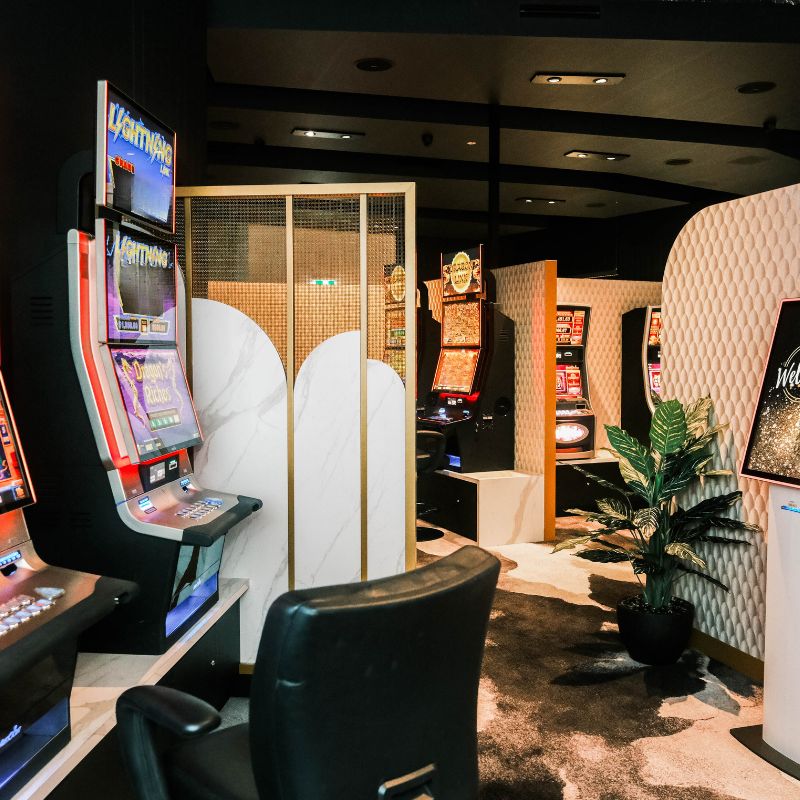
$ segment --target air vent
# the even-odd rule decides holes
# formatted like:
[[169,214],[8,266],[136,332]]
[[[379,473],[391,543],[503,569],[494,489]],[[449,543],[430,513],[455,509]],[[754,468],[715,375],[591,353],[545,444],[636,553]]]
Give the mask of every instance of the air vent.
[[577,3],[529,2],[520,4],[519,13],[521,18],[599,18],[601,13],[601,7],[599,2],[591,3]]
[[498,339],[500,342],[504,342],[509,341],[511,334],[510,330],[504,328],[499,331]]
[[29,308],[31,324],[36,327],[52,326],[54,322],[54,305],[52,296],[31,296],[29,299]]

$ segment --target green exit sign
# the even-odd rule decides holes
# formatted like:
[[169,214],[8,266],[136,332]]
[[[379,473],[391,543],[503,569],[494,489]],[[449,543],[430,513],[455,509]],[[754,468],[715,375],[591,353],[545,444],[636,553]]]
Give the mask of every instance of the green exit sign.
[[309,281],[310,285],[321,286],[335,286],[337,282],[335,279],[313,279]]

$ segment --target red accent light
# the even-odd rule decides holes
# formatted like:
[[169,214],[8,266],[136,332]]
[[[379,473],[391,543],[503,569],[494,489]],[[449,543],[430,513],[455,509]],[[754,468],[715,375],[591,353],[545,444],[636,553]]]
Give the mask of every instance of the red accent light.
[[93,356],[91,344],[92,333],[90,329],[90,293],[88,247],[88,236],[82,232],[79,236],[79,286],[80,330],[81,350],[97,408],[106,440],[113,463],[118,469],[131,464],[130,458],[122,454],[119,449],[109,411],[105,401],[101,383]]
[[446,398],[459,398],[472,403],[476,402],[480,395],[480,392],[476,392],[472,394],[452,393],[446,393],[442,392],[439,397]]

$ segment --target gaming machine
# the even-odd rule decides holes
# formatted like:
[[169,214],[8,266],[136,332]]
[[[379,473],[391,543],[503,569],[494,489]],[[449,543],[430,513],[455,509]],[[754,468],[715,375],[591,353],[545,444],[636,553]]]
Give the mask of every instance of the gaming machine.
[[[129,582],[47,565],[37,555],[29,536],[22,508],[36,502],[2,378],[0,374],[0,800],[7,800],[70,740],[70,715],[69,702],[76,664],[78,635],[113,611],[118,603],[135,596],[136,586]],[[70,532],[64,529],[54,529],[51,536],[69,538]]]
[[490,296],[493,288],[491,276],[484,276],[481,269],[482,251],[481,247],[442,257],[443,300],[440,350],[433,383],[418,419],[418,428],[441,431],[447,438],[447,469],[466,473],[514,468],[514,322],[497,309]]
[[654,406],[654,397],[661,396],[661,308],[648,306],[631,310],[622,315],[622,353],[621,398],[621,428],[645,443],[649,440],[649,432]]
[[96,218],[93,230],[70,230],[65,247],[16,282],[14,302],[16,384],[20,391],[21,428],[31,441],[32,466],[41,486],[39,501],[28,518],[36,548],[48,562],[136,581],[140,588],[139,596],[111,619],[86,632],[80,647],[105,652],[162,653],[218,599],[218,576],[225,535],[234,525],[262,507],[258,499],[203,488],[192,473],[190,449],[203,441],[178,346],[184,323],[183,292],[178,290],[178,263],[174,240],[174,132],[104,81],[99,83],[96,182]]
[[559,305],[557,309],[556,334],[556,459],[585,459],[594,457],[595,427],[595,416],[591,407],[586,360],[586,353],[591,308]]

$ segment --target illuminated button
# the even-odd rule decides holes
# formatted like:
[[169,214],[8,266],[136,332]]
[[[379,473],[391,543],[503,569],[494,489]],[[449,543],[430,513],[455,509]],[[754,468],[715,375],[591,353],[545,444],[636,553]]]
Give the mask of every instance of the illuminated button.
[[45,599],[41,599],[36,601],[34,605],[40,609],[44,610],[52,606],[53,602]]
[[44,609],[40,607],[39,608],[35,602],[26,608],[26,612],[32,616],[40,614]]
[[25,610],[21,610],[16,613],[16,618],[22,621],[29,619],[32,615],[29,611]]
[[8,632],[10,629],[8,626],[3,623],[0,623],[0,636]]
[[21,622],[13,616],[8,616],[4,621],[5,626],[10,630],[16,628]]
[[54,600],[64,595],[65,594],[65,590],[59,587],[38,587],[33,591],[42,598],[48,600]]
[[5,604],[4,608],[9,611],[14,611],[21,607],[22,603],[20,601],[18,597],[14,597]]
[[35,598],[27,595],[21,595],[16,598],[20,601],[21,605],[26,606],[33,602],[34,602]]

